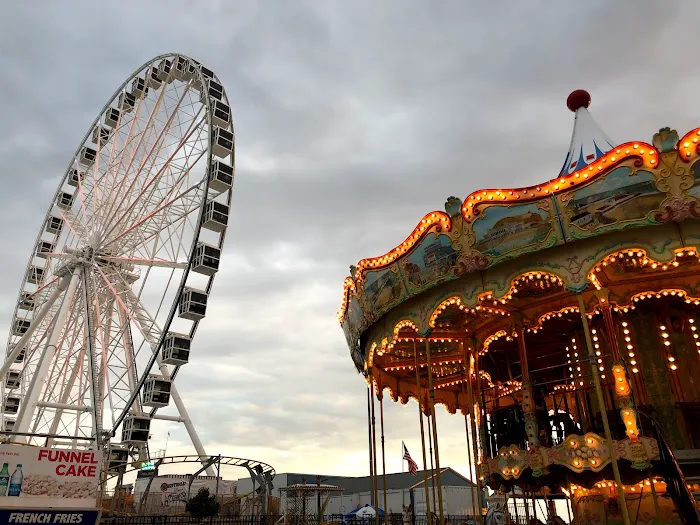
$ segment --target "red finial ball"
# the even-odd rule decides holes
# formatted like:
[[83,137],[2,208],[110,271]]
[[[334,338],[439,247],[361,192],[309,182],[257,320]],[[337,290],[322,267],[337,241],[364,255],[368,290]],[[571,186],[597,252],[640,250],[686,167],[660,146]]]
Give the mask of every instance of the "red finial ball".
[[589,93],[585,90],[579,89],[571,92],[567,99],[567,106],[570,111],[575,112],[580,108],[588,108],[591,102],[591,97]]

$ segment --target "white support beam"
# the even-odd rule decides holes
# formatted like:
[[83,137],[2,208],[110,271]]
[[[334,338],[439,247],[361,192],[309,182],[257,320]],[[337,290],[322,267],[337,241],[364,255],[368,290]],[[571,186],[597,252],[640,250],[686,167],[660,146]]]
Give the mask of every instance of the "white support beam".
[[5,375],[33,334],[36,329],[41,323],[48,313],[62,292],[66,289],[69,279],[63,278],[59,283],[56,290],[49,297],[42,307],[39,313],[35,316],[26,332],[15,345],[11,353],[7,356],[5,361],[0,369],[0,381],[4,381]]
[[65,410],[83,412],[89,412],[93,409],[91,406],[83,405],[77,405],[64,403],[42,402],[37,402],[36,406],[39,407],[52,408],[61,410]]
[[57,351],[56,346],[59,340],[74,299],[80,276],[80,267],[76,267],[73,273],[64,298],[54,322],[49,340],[42,353],[38,366],[33,375],[26,400],[22,405],[16,423],[15,430],[19,433],[26,433],[29,428],[38,400],[47,378],[49,367]]
[[185,420],[181,417],[177,416],[172,416],[157,414],[156,414],[151,418],[155,420],[160,420],[176,422],[182,423]]

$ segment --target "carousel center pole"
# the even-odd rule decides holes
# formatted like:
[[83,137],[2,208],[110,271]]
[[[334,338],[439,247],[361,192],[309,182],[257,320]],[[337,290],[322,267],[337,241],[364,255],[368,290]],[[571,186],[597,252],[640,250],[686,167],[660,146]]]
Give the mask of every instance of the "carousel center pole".
[[597,399],[601,412],[602,420],[611,457],[611,463],[618,491],[618,496],[624,524],[631,525],[619,469],[616,456],[614,450],[612,436],[605,406],[605,402],[598,369],[596,357],[592,341],[585,305],[582,294],[580,292],[577,296],[584,334],[588,351]]
[[419,366],[417,356],[417,351],[416,342],[414,338],[413,344],[417,391],[419,410],[419,417],[421,437],[422,453],[424,472],[424,484],[426,507],[427,525],[432,525],[432,520],[430,504],[427,470],[427,462],[425,445],[423,414],[422,390],[420,385]]
[[[437,473],[433,473],[437,475],[437,483],[440,525],[444,525],[443,499],[442,490],[438,440],[437,427],[435,409],[435,400],[432,378],[432,369],[429,338],[427,336],[425,342],[426,348],[428,375],[429,397],[430,409],[432,421],[432,432],[435,449],[435,466]],[[435,478],[432,483],[435,484]]]

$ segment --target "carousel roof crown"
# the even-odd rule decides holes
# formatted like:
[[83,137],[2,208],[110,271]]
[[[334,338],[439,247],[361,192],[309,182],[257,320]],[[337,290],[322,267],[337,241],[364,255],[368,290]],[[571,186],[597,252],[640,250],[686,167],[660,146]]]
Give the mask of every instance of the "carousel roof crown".
[[575,119],[570,146],[559,176],[568,175],[582,169],[602,157],[616,146],[599,127],[587,109],[590,105],[592,99],[586,90],[574,90],[567,99],[567,106],[575,115]]

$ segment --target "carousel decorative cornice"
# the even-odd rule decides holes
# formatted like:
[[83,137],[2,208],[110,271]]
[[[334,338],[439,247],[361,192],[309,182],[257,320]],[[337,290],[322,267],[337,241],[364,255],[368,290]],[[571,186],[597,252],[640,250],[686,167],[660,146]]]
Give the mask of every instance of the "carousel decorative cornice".
[[570,191],[593,182],[616,166],[627,160],[635,159],[634,166],[638,168],[654,169],[658,163],[658,153],[655,147],[645,142],[628,142],[617,147],[583,168],[568,175],[559,176],[543,184],[520,188],[510,189],[492,189],[476,191],[469,195],[462,205],[462,215],[467,222],[474,220],[480,213],[479,208],[487,205],[496,204],[524,203],[542,200],[561,193]]
[[390,264],[403,255],[409,253],[414,246],[418,244],[421,239],[435,227],[440,232],[449,232],[452,224],[449,216],[445,212],[435,211],[425,215],[423,219],[419,222],[412,232],[402,243],[383,255],[378,257],[362,259],[357,264],[354,270],[355,280],[362,281],[364,271],[380,269]]
[[[519,188],[501,189],[484,189],[473,192],[463,201],[461,209],[463,218],[469,223],[479,215],[479,209],[485,206],[494,204],[525,203],[540,200],[591,183],[612,168],[629,159],[635,159],[635,167],[654,169],[658,164],[658,151],[653,145],[643,142],[630,142],[614,147],[606,136],[605,147],[593,138],[594,153],[584,155],[584,161],[577,164],[576,169],[568,173],[564,168],[560,175],[542,184]],[[449,232],[452,226],[452,221],[447,213],[440,211],[434,211],[425,215],[405,240],[381,256],[361,259],[353,269],[352,274],[356,281],[361,281],[366,271],[384,268],[411,251],[434,226],[441,232]],[[605,136],[590,118],[586,106],[574,110],[577,116],[567,161],[573,150],[586,152],[586,148],[583,144],[588,136]],[[690,152],[698,147],[700,136],[700,128],[687,134],[682,140],[683,146],[680,151],[684,158],[690,158]],[[589,118],[582,118],[585,113]],[[566,101],[570,108],[572,103]]]

